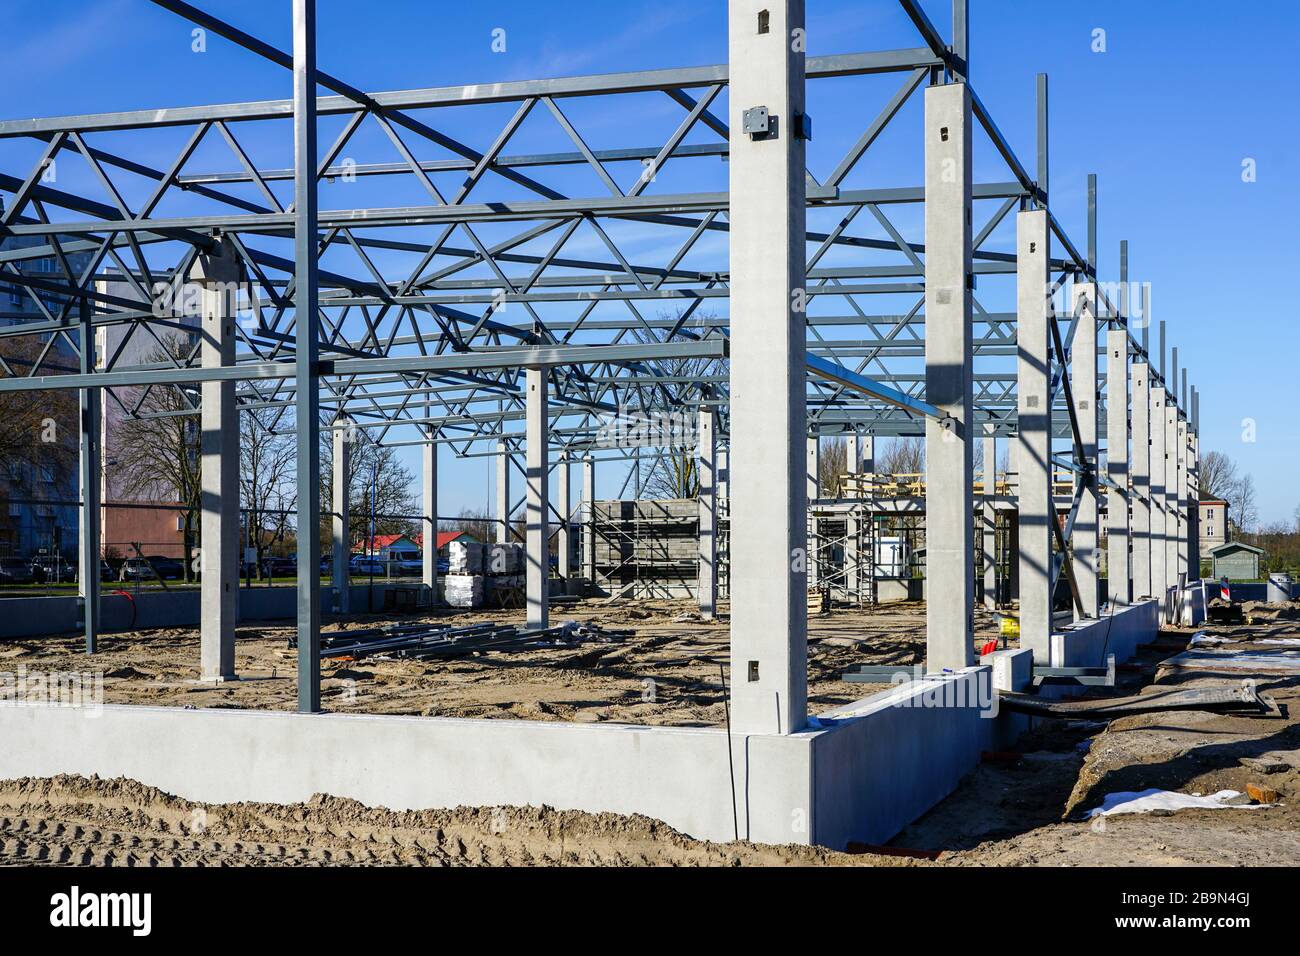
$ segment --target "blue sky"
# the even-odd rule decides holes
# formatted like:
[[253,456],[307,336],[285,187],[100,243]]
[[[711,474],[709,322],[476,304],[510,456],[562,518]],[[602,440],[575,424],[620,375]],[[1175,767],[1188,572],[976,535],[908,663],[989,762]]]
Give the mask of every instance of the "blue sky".
[[[1032,165],[1034,75],[1051,74],[1053,207],[1077,243],[1084,242],[1085,176],[1094,171],[1100,178],[1100,243],[1103,278],[1116,279],[1119,240],[1130,240],[1132,279],[1151,283],[1155,320],[1163,319],[1202,392],[1202,448],[1226,451],[1257,480],[1263,520],[1288,519],[1300,500],[1296,477],[1300,425],[1294,412],[1300,340],[1290,288],[1300,262],[1300,139],[1288,56],[1300,40],[1300,14],[1289,0],[1262,0],[1232,11],[1209,0],[1050,2],[972,0],[972,82],[1024,162]],[[715,63],[726,59],[725,6],[720,0],[538,3],[516,0],[470,5],[432,2],[319,0],[320,66],[365,89],[380,90]],[[6,0],[0,12],[9,82],[0,86],[0,117],[9,118],[286,97],[290,91],[288,73],[212,36],[205,55],[192,53],[189,23],[142,0]],[[885,0],[809,0],[809,48],[815,54],[921,45],[898,6]],[[879,79],[871,92],[827,97],[813,114],[823,149],[867,124],[899,80]],[[287,50],[290,38],[289,0],[204,0],[200,6]],[[484,459],[455,463],[443,454],[442,511],[446,515],[490,500],[490,468]],[[909,145],[884,141],[859,180],[879,185],[919,185]],[[977,178],[1005,178],[986,145],[977,144]],[[948,30],[947,2],[927,2],[925,7],[942,30]],[[506,30],[506,53],[490,49],[495,28]],[[1242,182],[1244,159],[1255,160],[1258,181]],[[613,473],[601,477],[601,495],[619,491]],[[1097,28],[1105,30],[1106,52],[1091,51]],[[1243,441],[1245,420],[1255,422],[1255,441]],[[898,118],[903,136],[916,118],[905,113]]]

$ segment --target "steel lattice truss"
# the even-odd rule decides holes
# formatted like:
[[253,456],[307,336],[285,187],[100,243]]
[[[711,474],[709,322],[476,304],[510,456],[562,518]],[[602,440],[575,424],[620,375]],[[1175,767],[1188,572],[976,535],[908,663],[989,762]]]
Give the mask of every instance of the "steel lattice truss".
[[[726,66],[705,67],[369,94],[321,71],[319,191],[319,334],[321,405],[325,425],[347,417],[383,445],[446,441],[462,456],[518,448],[524,412],[520,367],[541,362],[551,367],[553,442],[564,449],[591,449],[601,423],[620,410],[684,412],[707,404],[720,409],[725,434],[728,382],[725,345],[731,323],[745,320],[728,312]],[[162,362],[139,362],[139,346],[189,328],[179,315],[158,312],[158,300],[180,301],[194,257],[225,238],[235,247],[247,277],[247,313],[239,322],[236,379],[242,408],[270,410],[272,428],[293,430],[295,340],[292,170],[292,100],[0,122],[1,282],[23,289],[36,308],[0,330],[41,342],[38,358],[24,365],[0,361],[0,388],[101,386],[127,414],[138,414],[150,389],[185,388],[215,376],[198,367],[198,347]],[[866,158],[929,80],[963,66],[913,1],[903,1],[925,44],[919,48],[808,58],[809,110],[843,145],[821,150],[808,172],[808,349],[850,378],[863,377],[924,402],[924,251],[921,186],[881,187]],[[1021,164],[977,96],[974,112],[1007,180],[975,185],[974,274],[981,288],[1014,288],[1016,257],[993,241],[1018,208],[1047,204],[1045,145],[1034,177]],[[976,295],[976,418],[1007,434],[1016,430],[1015,313],[982,307]],[[881,401],[831,376],[809,377],[810,429],[816,433],[920,434],[921,414],[901,401]],[[1068,360],[1077,315],[1055,323],[1056,435],[1079,442],[1068,406]],[[291,57],[182,2],[155,0],[252,52],[289,68]],[[1055,282],[1096,277],[1094,240],[1081,255],[1053,217]],[[82,323],[124,331],[93,371],[68,377],[67,354],[80,355]],[[883,105],[856,118],[816,107],[847,82],[879,89]],[[635,139],[600,148],[610,117],[621,117]]]

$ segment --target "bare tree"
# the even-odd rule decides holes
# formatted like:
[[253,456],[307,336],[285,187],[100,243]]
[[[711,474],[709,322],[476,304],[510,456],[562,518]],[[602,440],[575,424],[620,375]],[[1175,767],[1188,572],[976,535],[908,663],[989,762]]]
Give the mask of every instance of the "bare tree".
[[[1258,509],[1255,486],[1252,475],[1245,473],[1238,481],[1234,492],[1237,517],[1237,523],[1241,530],[1248,533],[1254,531],[1258,523]],[[1234,502],[1230,501],[1229,506],[1230,512]]]
[[836,437],[820,439],[818,473],[818,481],[822,496],[836,496],[840,477],[847,473],[847,443],[844,438]]
[[[176,503],[183,520],[183,543],[186,580],[193,580],[193,546],[196,538],[201,492],[201,459],[196,397],[192,391],[174,385],[152,385],[132,390],[124,405],[135,408],[135,415],[124,419],[119,426],[117,442],[117,464],[119,485],[131,499]],[[188,359],[192,348],[190,336],[175,334],[162,339],[159,346],[143,359],[144,364],[178,362]]]
[[1225,453],[1213,450],[1206,453],[1199,461],[1199,491],[1201,497],[1228,500],[1230,495],[1234,494],[1240,481],[1235,463]]
[[491,516],[486,509],[463,509],[456,519],[440,522],[438,530],[446,532],[466,532],[482,542],[489,543],[496,540],[495,525]]
[[246,514],[246,524],[251,544],[256,550],[256,567],[261,568],[266,548],[271,542],[284,540],[289,527],[290,514],[296,503],[296,442],[293,435],[276,431],[278,415],[273,409],[247,409],[240,412],[240,481],[241,504]]
[[[349,541],[367,541],[373,514],[375,534],[414,534],[423,530],[416,517],[421,506],[412,488],[416,476],[399,460],[395,449],[377,445],[358,430],[358,437],[352,448],[348,478],[350,510]],[[320,451],[321,502],[333,502],[333,440],[331,431],[322,428]],[[322,546],[327,552],[332,543],[332,521],[325,506],[319,531]]]
[[876,469],[877,474],[886,475],[922,475],[925,470],[925,439],[920,437],[902,437],[893,439],[877,454]]
[[[699,380],[724,375],[725,368],[721,360],[704,358],[658,359],[651,363],[654,372],[663,377],[663,381],[630,389],[621,396],[619,415],[644,416],[649,420],[653,431],[666,432],[685,440],[657,449],[654,454],[643,456],[639,477],[642,497],[648,499],[687,499],[697,497],[699,492],[698,449],[695,441],[697,408],[701,396]],[[633,338],[642,343],[670,342],[672,335],[638,327],[632,331]],[[662,312],[659,318],[689,329],[691,321],[680,308],[673,316]],[[707,324],[713,319],[712,313],[700,313],[695,322]],[[659,416],[672,416],[671,420],[663,421]]]
[[[7,472],[0,475],[0,490],[7,489],[11,497],[23,496],[25,489],[31,489],[32,495],[48,481],[56,488],[66,487],[75,471],[78,459],[78,405],[76,392],[54,391],[0,393],[0,460]],[[16,337],[5,340],[0,355],[0,376],[29,374],[39,360],[44,346],[37,338]],[[15,530],[9,507],[0,507],[0,530]]]

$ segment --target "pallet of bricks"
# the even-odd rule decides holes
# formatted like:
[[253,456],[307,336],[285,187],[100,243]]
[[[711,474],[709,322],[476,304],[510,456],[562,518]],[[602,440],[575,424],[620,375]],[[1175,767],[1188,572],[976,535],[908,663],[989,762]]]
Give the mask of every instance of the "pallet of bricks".
[[499,607],[521,606],[524,585],[522,546],[516,543],[483,544],[478,542],[456,540],[449,545],[449,572],[444,579],[446,601],[451,607],[466,608],[480,608],[487,604]]

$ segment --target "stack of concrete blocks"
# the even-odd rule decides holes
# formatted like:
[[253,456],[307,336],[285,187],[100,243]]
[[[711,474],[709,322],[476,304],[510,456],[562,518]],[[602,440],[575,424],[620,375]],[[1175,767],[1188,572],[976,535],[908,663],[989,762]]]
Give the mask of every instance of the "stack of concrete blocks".
[[484,578],[480,575],[449,575],[444,579],[445,599],[448,605],[458,608],[471,609],[482,608],[484,599]]
[[484,570],[486,577],[486,591],[501,592],[521,591],[525,586],[525,550],[519,542],[489,544],[486,549]]
[[484,568],[485,546],[477,542],[456,540],[449,545],[449,572],[444,581],[446,602],[454,608],[482,608],[484,595]]
[[695,597],[698,580],[699,558],[699,507],[696,499],[668,500],[616,500],[595,502],[595,570],[599,585],[612,594],[622,592],[626,597],[649,599]]

